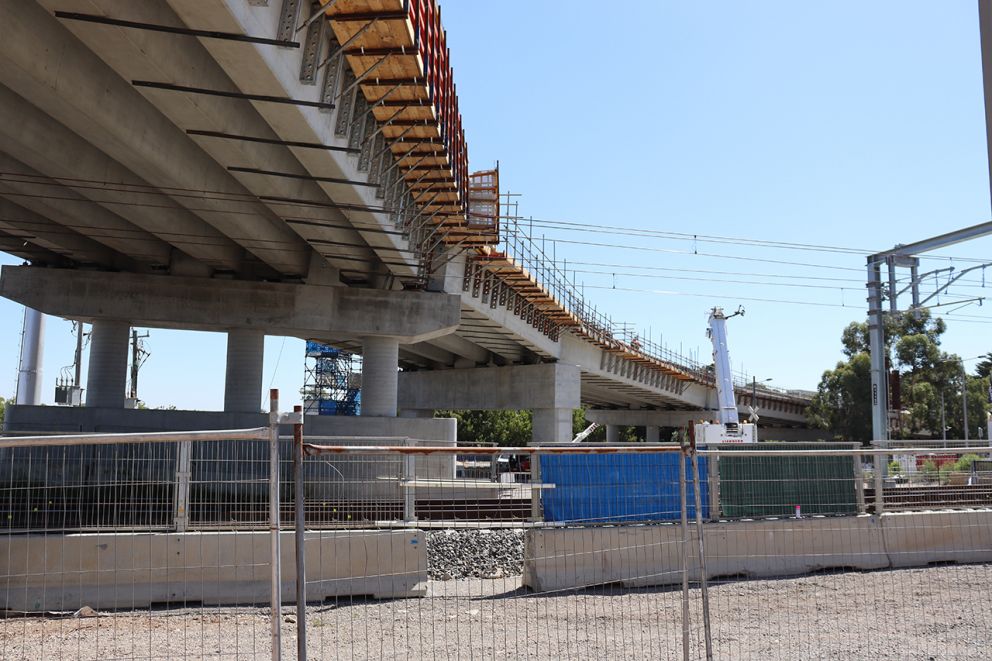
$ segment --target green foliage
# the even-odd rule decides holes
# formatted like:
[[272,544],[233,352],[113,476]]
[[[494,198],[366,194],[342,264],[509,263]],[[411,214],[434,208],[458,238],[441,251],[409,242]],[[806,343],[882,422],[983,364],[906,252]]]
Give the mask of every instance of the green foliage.
[[901,464],[897,461],[894,460],[888,463],[888,473],[891,475],[897,475],[902,472],[902,468]]
[[954,463],[954,471],[965,472],[970,472],[973,462],[980,459],[979,455],[975,454],[967,454],[962,456]]
[[508,411],[500,410],[486,411],[474,410],[458,411],[444,410],[435,412],[435,417],[454,417],[457,421],[457,431],[459,443],[468,445],[477,444],[495,444],[499,446],[521,446],[531,442],[532,416],[530,411]]
[[923,464],[921,469],[924,476],[927,481],[932,481],[937,475],[938,471],[938,467],[935,461],[931,459],[927,459]]
[[992,352],[991,352],[984,355],[983,359],[976,366],[976,376],[988,379],[992,374]]
[[5,417],[5,411],[7,402],[6,398],[0,397],[0,428],[3,425]]
[[868,353],[860,352],[850,357],[847,362],[839,362],[834,370],[828,370],[824,373],[807,413],[812,423],[821,428],[831,430],[835,437],[844,440],[866,442],[871,440],[870,379],[870,359]]
[[[458,422],[457,432],[459,444],[493,444],[505,447],[516,447],[526,445],[532,441],[532,412],[525,410],[437,410],[434,417],[454,417]],[[587,428],[589,424],[585,419],[585,407],[573,410],[572,429],[573,436]],[[600,442],[605,440],[605,429],[599,428],[586,440],[590,442]]]
[[[941,350],[941,338],[946,329],[944,319],[931,317],[929,311],[921,310],[914,313],[886,315],[886,351],[893,367],[901,372],[901,407],[904,412],[901,427],[893,432],[893,437],[920,436],[941,437],[941,396],[944,401],[944,418],[948,427],[948,438],[963,438],[963,418],[962,389],[967,390],[969,431],[973,437],[985,420],[987,383],[976,377],[964,378],[959,357]],[[866,442],[872,439],[870,399],[871,385],[867,323],[853,321],[841,333],[842,350],[847,359],[838,363],[835,369],[824,372],[816,394],[808,410],[809,419],[818,427],[830,430],[837,439]]]
[[939,471],[939,484],[945,485],[949,483],[951,473],[955,472],[955,463],[949,462],[940,466]]

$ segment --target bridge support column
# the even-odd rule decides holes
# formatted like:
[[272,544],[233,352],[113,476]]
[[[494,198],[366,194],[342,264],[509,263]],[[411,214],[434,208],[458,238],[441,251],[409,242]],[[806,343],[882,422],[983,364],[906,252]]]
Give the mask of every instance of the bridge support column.
[[660,428],[657,426],[649,425],[645,427],[646,437],[646,443],[659,443],[660,435]]
[[45,316],[40,312],[29,307],[25,307],[21,343],[19,368],[16,392],[16,405],[41,405],[42,368],[44,343]]
[[362,388],[361,416],[397,417],[399,341],[389,337],[367,337],[363,339]]
[[227,354],[224,405],[224,412],[257,413],[261,410],[261,393],[263,377],[264,333],[260,331],[232,330],[227,333]]
[[86,398],[86,407],[124,408],[128,360],[130,323],[118,321],[96,320],[92,325],[91,342],[89,353]]
[[562,408],[533,410],[532,427],[532,444],[566,443],[572,440],[572,409]]
[[619,442],[620,433],[619,435],[620,429],[618,425],[612,424],[606,424],[606,441],[609,443],[615,443]]

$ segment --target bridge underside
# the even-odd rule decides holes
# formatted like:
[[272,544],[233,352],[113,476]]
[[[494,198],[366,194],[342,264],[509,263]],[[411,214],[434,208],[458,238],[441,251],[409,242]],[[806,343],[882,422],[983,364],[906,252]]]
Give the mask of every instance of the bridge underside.
[[[451,79],[425,79],[425,48],[446,53],[441,30],[424,42],[412,26],[428,14],[400,16],[396,7],[430,13],[433,2],[376,2],[375,27],[359,34],[361,22],[342,8],[365,6],[359,1],[331,5],[330,16],[304,25],[310,3],[179,0],[26,0],[0,5],[0,248],[33,264],[28,281],[54,282],[56,268],[65,275],[51,292],[31,298],[4,270],[4,294],[55,315],[92,321],[99,361],[92,352],[86,403],[122,406],[126,367],[124,329],[133,324],[230,332],[225,411],[257,412],[260,404],[261,334],[290,334],[365,354],[366,381],[386,384],[362,395],[374,418],[397,415],[396,370],[443,372],[559,363],[579,366],[576,401],[558,401],[544,419],[555,435],[567,434],[560,411],[581,404],[595,409],[704,411],[711,407],[712,385],[698,372],[613,337],[608,327],[567,307],[565,294],[543,283],[498,245],[497,220],[469,208],[467,156]],[[803,424],[802,402],[763,391],[756,402],[763,411],[787,424]],[[200,307],[178,305],[174,318],[162,318],[155,298],[171,287],[196,293]],[[294,299],[292,324],[257,313],[262,304],[281,309],[281,296]],[[365,317],[307,315],[305,307],[345,310],[341,304]],[[408,32],[415,42],[392,54],[372,56],[369,49],[394,50]],[[196,29],[236,35],[239,39],[196,37]],[[256,40],[299,41],[298,49]],[[119,293],[129,285],[133,306]],[[522,397],[513,406],[536,408]]]

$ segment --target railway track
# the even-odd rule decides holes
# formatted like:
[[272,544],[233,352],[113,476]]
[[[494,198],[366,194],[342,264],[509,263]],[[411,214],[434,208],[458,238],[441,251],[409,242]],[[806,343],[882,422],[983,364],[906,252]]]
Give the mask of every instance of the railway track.
[[[945,485],[902,487],[890,487],[883,489],[884,506],[887,510],[898,509],[906,510],[965,507],[992,507],[992,483],[968,486],[949,486]],[[869,488],[864,491],[865,502],[870,512],[874,510],[875,490]]]

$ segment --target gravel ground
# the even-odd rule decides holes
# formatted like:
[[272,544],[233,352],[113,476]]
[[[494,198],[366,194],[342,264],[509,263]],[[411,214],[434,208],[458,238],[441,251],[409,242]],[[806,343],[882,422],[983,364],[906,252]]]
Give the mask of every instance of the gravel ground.
[[[459,579],[429,582],[427,598],[384,601],[342,599],[309,609],[309,659],[402,659],[526,658],[537,659],[681,659],[681,590],[624,590],[618,587],[535,595],[518,589],[519,577],[497,579]],[[900,660],[989,659],[992,639],[992,565],[974,565],[858,573],[823,574],[791,579],[729,582],[710,587],[715,659],[885,659]],[[8,619],[0,622],[0,659],[227,658],[268,658],[268,620],[263,610],[211,609],[194,611],[170,610],[64,619],[44,618]],[[703,658],[699,590],[692,590],[690,657]],[[283,625],[285,658],[295,658],[295,620],[287,609]]]
[[478,530],[445,530],[427,531],[426,536],[430,579],[447,580],[465,578],[485,578],[492,579],[521,574],[523,561],[523,531],[518,529],[482,529]]

